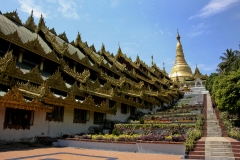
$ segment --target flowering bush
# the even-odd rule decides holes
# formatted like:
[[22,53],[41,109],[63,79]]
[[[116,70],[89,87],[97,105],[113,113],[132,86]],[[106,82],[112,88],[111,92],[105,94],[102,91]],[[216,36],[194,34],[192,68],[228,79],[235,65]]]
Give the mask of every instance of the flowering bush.
[[220,114],[220,118],[222,119],[225,126],[228,132],[228,135],[233,138],[240,140],[240,128],[234,127],[234,126],[230,120],[229,119],[229,114],[226,112],[221,112]]
[[193,149],[195,146],[196,140],[200,139],[202,135],[202,127],[204,123],[204,116],[200,115],[199,115],[197,119],[197,123],[195,127],[196,128],[190,128],[187,133],[186,138],[186,140],[184,144],[185,144],[185,148],[186,152],[188,152],[192,150],[193,150]]

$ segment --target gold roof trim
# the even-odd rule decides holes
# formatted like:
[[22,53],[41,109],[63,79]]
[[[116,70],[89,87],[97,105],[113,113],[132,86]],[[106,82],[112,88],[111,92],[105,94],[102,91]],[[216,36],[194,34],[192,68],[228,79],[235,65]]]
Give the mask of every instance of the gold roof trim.
[[60,73],[58,69],[52,76],[48,77],[49,78],[45,80],[46,84],[48,84],[50,86],[62,91],[69,91],[69,90],[66,85],[64,80],[63,79],[61,75],[61,71]]
[[138,65],[137,65],[133,62],[132,62],[131,58],[129,58],[125,55],[127,54],[123,54],[120,47],[119,46],[117,54],[115,56],[115,60],[116,60],[120,57],[124,58],[126,62],[127,62],[132,66],[137,69],[138,69]]
[[15,108],[20,109],[31,110],[35,111],[50,112],[54,109],[53,108],[49,106],[45,105],[38,101],[38,99],[34,99],[30,102],[26,102],[21,92],[15,87],[12,88],[12,89],[7,92],[4,96],[0,96],[0,106],[5,107]]
[[31,12],[31,14],[26,21],[26,23],[24,25],[26,28],[33,32],[35,32],[35,31],[37,27],[34,21],[33,13],[33,9]]
[[91,96],[86,97],[84,101],[80,102],[75,100],[75,95],[71,93],[68,93],[67,97],[64,99],[61,97],[58,98],[54,96],[50,91],[47,95],[45,94],[42,98],[45,103],[61,106],[72,108],[76,108],[93,111],[96,112],[106,113],[111,114],[116,114],[117,111],[116,106],[115,106],[111,108],[107,106],[105,102],[103,102],[99,105],[96,105],[94,101]]
[[12,11],[14,12],[9,12],[8,14],[8,12],[4,14],[2,14],[11,20],[21,25],[22,25],[22,23],[18,15],[17,11]]
[[82,83],[85,83],[86,81],[90,76],[90,71],[87,69],[83,69],[85,70],[81,73],[79,73],[70,68],[68,65],[63,65],[62,68],[63,71],[74,78],[75,79]]
[[48,53],[46,54],[41,45],[39,47],[39,40],[37,38],[31,41],[26,42],[28,43],[23,43],[18,34],[17,31],[14,32],[10,34],[6,35],[5,34],[1,32],[1,29],[0,31],[0,37],[4,39],[21,47],[32,52],[41,56],[47,59],[49,59],[59,64],[59,62],[56,56],[55,54],[55,56],[51,54]]
[[5,54],[3,58],[0,59],[0,74],[1,72],[9,76],[21,79],[28,81],[29,80],[36,83],[40,84],[44,81],[43,80],[41,76],[38,71],[38,68],[36,67],[31,70],[28,72],[24,74],[20,69],[16,67],[16,62],[13,60],[12,51],[10,51]]
[[99,54],[101,55],[105,55],[108,59],[109,61],[113,63],[113,65],[115,65],[118,69],[122,71],[126,68],[126,64],[122,64],[118,62],[115,58],[116,57],[114,57],[108,52],[106,52],[104,44],[102,44]]

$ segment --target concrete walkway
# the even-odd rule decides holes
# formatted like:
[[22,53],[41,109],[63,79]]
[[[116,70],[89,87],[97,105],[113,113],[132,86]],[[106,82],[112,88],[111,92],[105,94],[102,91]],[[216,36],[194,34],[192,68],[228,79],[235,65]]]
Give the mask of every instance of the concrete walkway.
[[3,151],[5,152],[0,151],[0,159],[3,160],[178,160],[183,156],[179,155],[155,154],[151,154],[147,153],[147,154],[142,153],[126,152],[107,151],[105,150],[94,150],[90,149],[66,147],[62,148],[56,148],[52,147],[54,148],[43,148],[35,149],[21,150]]
[[207,121],[206,119],[207,127],[207,136],[205,140],[205,159],[208,160],[235,160],[234,155],[232,151],[231,142],[232,140],[229,138],[222,137],[222,134],[221,129],[219,125],[219,122],[215,114],[215,112],[212,108],[212,103],[211,98],[209,94],[207,94]]

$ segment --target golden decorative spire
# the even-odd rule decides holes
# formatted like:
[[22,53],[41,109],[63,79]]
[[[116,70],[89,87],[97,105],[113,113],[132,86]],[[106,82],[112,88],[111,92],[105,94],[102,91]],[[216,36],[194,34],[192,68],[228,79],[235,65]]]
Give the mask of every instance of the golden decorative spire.
[[183,82],[184,78],[191,76],[192,74],[191,68],[190,68],[185,59],[183,51],[181,42],[180,41],[180,36],[178,30],[177,33],[177,37],[176,35],[177,40],[176,51],[176,57],[174,65],[170,74],[170,78],[174,80],[175,78],[176,80],[176,73],[175,75],[176,71],[178,73],[178,77],[181,82],[182,80]]

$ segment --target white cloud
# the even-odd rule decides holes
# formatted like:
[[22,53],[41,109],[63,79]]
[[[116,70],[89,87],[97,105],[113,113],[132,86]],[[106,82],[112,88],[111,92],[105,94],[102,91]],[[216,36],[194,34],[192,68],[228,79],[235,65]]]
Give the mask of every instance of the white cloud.
[[77,12],[77,6],[75,2],[73,1],[75,0],[58,0],[59,5],[58,10],[63,16],[64,17],[71,19],[80,19],[80,17]]
[[189,19],[198,18],[206,18],[215,14],[217,14],[224,11],[228,9],[235,4],[235,3],[240,1],[240,0],[211,0],[207,5],[200,10],[198,14],[195,15],[190,17]]
[[[80,19],[89,20],[89,14],[87,13],[83,14],[80,16],[77,11],[78,11],[79,8],[81,8],[81,4],[79,5],[76,4],[74,0],[47,0],[43,3],[42,1],[34,0],[18,0],[18,1],[20,4],[20,10],[22,11],[30,14],[33,9],[33,16],[39,18],[41,15],[42,14],[44,18],[48,18],[52,17],[59,16],[59,14],[68,19],[74,19],[78,20]],[[80,3],[82,3],[82,1],[77,2]]]
[[205,22],[202,22],[198,24],[193,26],[192,27],[189,33],[187,33],[187,36],[191,38],[199,36],[203,34],[207,34],[209,32],[205,29],[209,27],[205,24],[203,23]]
[[42,8],[41,4],[37,4],[36,1],[32,0],[18,0],[18,1],[20,4],[20,10],[23,12],[30,14],[33,9],[33,13],[34,17],[35,17],[39,18],[41,15],[42,14],[44,18],[48,18],[49,17],[47,12],[44,12]]
[[114,8],[118,6],[119,4],[119,0],[111,0],[111,8]]

